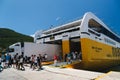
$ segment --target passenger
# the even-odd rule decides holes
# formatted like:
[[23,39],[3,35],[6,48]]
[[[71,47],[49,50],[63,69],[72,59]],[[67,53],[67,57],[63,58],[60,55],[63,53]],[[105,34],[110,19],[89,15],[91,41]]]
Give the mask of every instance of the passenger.
[[76,58],[78,58],[78,53],[79,52],[75,51]]
[[8,68],[9,67],[10,59],[10,55],[8,53],[6,56],[6,67]]
[[58,67],[57,66],[57,63],[58,57],[55,53],[54,58],[54,66]]
[[3,69],[3,68],[1,64],[2,64],[2,59],[0,54],[0,73]]
[[47,61],[48,56],[49,55],[45,54],[43,56],[44,61]]
[[27,57],[27,63],[30,63],[31,56],[29,57]]
[[10,54],[9,55],[9,60],[8,67],[12,67],[12,58]]
[[17,70],[18,68],[18,66],[19,56],[17,52],[16,55],[14,57],[16,64],[15,62],[16,68]]
[[2,67],[5,68],[5,66],[6,58],[4,57],[6,57],[4,53],[1,57],[2,61]]
[[34,55],[33,66],[33,70],[37,68],[37,59],[36,55]]
[[26,55],[24,59],[26,60],[24,60],[26,64],[27,62],[28,57]]
[[41,61],[42,63],[42,57],[40,53],[38,57],[37,58],[37,59],[38,71],[41,70],[42,70],[42,66]]
[[21,55],[19,55],[17,61],[18,59],[18,64],[17,69],[20,70],[20,61]]
[[66,63],[67,59],[67,54],[65,54],[64,60]]
[[82,58],[82,54],[81,51],[78,55],[78,58],[81,62]]
[[30,68],[32,68],[34,63],[34,55],[31,55],[30,60]]
[[73,60],[76,60],[76,56],[77,57],[75,53],[73,52],[72,51]]
[[72,63],[71,57],[72,57],[71,53],[68,53],[67,56],[67,64]]
[[60,52],[58,55],[58,62],[61,62],[62,60],[62,54]]
[[13,58],[13,68],[16,68],[16,54]]
[[23,71],[25,70],[24,63],[24,55],[22,55],[24,54],[20,55],[20,58],[19,69]]

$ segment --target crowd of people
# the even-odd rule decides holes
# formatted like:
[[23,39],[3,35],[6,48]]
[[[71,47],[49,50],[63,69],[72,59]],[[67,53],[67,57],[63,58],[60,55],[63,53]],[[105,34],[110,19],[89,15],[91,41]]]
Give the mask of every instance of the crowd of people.
[[72,62],[77,60],[81,61],[82,60],[82,56],[81,51],[79,54],[76,50],[75,52],[71,52],[67,54],[65,54],[64,59],[65,62],[67,62],[67,64],[73,63]]
[[0,71],[4,70],[2,69],[11,68],[12,67],[18,69],[16,70],[20,70],[24,71],[25,69],[24,64],[29,63],[30,64],[30,68],[33,70],[37,69],[38,70],[42,70],[42,65],[41,64],[42,60],[46,61],[47,59],[47,54],[45,54],[42,58],[41,54],[37,55],[31,55],[31,57],[24,56],[23,52],[20,56],[17,52],[14,56],[12,56],[9,54],[0,55]]
[[[14,56],[9,55],[11,54],[1,55],[0,58],[0,71],[2,71],[4,69],[12,67],[18,69],[16,70],[20,70],[24,71],[25,69],[24,64],[29,63],[30,64],[30,68],[33,70],[37,69],[38,71],[41,70],[42,70],[42,63],[41,65],[42,61],[47,61],[48,56],[46,55],[48,54],[44,54],[42,57],[41,54],[35,55],[31,55],[30,57],[24,56],[23,52],[20,56],[17,52]],[[82,54],[75,51],[76,52],[71,52],[67,54],[64,55],[64,61],[62,62],[67,62],[67,64],[69,64],[76,60],[82,60]],[[54,61],[54,65],[57,66],[58,60],[61,62],[62,61],[61,57],[63,56],[60,57],[59,55],[55,54],[53,57]]]
[[[81,61],[82,60],[82,56],[81,51],[79,54],[76,50],[75,52],[71,52],[64,55],[64,61],[62,61],[68,63],[66,64],[71,64],[73,62],[77,60]],[[59,57],[62,57],[57,55],[57,54],[55,54],[53,60],[54,58],[54,66],[58,66],[58,61],[62,62],[61,61],[61,58]]]
[[11,55],[7,54],[5,55],[0,55],[0,71],[1,71],[6,68],[11,67],[12,63],[12,60]]
[[41,66],[42,58],[41,54],[37,55],[39,56],[33,55],[31,55],[30,60],[30,68],[34,70],[37,68],[39,69],[37,70],[42,70],[42,64]]

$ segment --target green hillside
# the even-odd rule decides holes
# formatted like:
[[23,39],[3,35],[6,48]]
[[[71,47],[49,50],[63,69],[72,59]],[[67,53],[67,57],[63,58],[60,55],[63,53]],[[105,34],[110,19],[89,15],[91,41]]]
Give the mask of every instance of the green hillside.
[[33,42],[33,38],[29,36],[16,32],[10,29],[4,28],[0,28],[0,49],[5,49],[10,45],[17,42]]

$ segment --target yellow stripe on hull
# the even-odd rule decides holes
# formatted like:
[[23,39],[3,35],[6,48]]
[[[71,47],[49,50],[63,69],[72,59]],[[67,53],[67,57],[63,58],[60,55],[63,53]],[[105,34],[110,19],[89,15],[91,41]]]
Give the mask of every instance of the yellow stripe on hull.
[[78,63],[74,64],[68,65],[68,67],[76,68],[80,68],[92,70],[100,70],[110,67],[120,64],[120,56],[118,55],[117,57],[113,55],[115,54],[113,50],[113,47],[99,42],[89,39],[85,38],[81,38],[83,39],[80,39],[81,43],[82,57],[82,61]]
[[120,64],[120,56],[117,57],[113,56],[113,50],[112,52],[113,47],[99,42],[89,39],[85,38],[83,38],[81,39],[82,53],[83,61],[85,68],[96,69],[96,68],[100,69],[101,67],[101,69],[106,68],[111,66]]

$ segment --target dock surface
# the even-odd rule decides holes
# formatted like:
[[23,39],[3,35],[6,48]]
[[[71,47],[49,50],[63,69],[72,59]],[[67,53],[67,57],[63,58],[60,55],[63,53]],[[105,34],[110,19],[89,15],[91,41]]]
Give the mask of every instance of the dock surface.
[[67,80],[89,80],[97,78],[95,77],[100,77],[98,76],[105,74],[103,73],[96,72],[81,70],[72,69],[68,68],[61,68],[63,69],[59,68],[52,68],[47,66],[43,66],[44,69],[40,71],[30,69],[29,67],[24,67],[27,69],[24,71],[17,70],[13,68],[9,68],[4,70],[1,72],[0,73],[0,80],[62,80],[60,79]]
[[[43,70],[41,70],[39,71],[30,69],[28,65],[27,67],[25,67],[26,70],[25,71],[17,70],[13,68],[9,68],[5,69],[1,72],[0,73],[0,80],[63,80],[61,79],[66,80],[120,80],[120,72],[118,71],[110,71],[106,73],[96,72],[92,71],[82,70],[67,68],[53,67],[47,66],[43,66]],[[119,70],[120,69],[119,65],[118,67],[113,68],[110,70],[115,70],[115,69]]]

